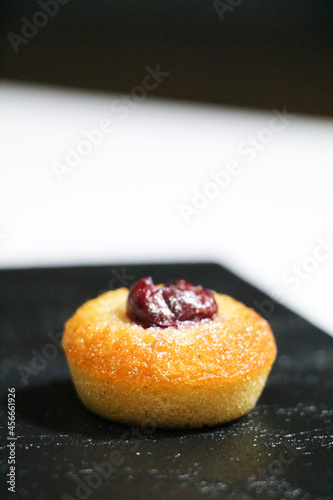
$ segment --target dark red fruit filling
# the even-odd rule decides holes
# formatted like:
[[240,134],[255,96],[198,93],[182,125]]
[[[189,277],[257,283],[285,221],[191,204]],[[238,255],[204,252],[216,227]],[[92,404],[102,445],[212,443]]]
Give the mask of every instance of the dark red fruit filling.
[[150,277],[146,277],[135,283],[130,290],[127,302],[127,312],[130,318],[145,328],[154,326],[165,328],[171,326],[177,328],[185,321],[192,322],[200,322],[204,320],[211,320],[215,319],[217,311],[217,305],[212,292],[195,286],[183,280],[172,281],[168,283],[163,287],[157,288]]

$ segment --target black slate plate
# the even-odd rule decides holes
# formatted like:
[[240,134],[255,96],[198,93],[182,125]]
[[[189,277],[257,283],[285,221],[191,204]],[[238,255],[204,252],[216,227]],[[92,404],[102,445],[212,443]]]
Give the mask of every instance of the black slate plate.
[[[141,500],[218,498],[236,500],[263,499],[292,499],[305,500],[333,498],[333,446],[332,427],[333,369],[333,340],[324,333],[223,268],[213,264],[159,265],[8,270],[0,272],[1,356],[1,409],[3,446],[2,477],[8,473],[7,406],[8,387],[16,389],[16,495],[7,491],[6,478],[2,485],[1,498],[43,499],[100,499]],[[77,398],[72,385],[63,352],[58,344],[64,322],[82,302],[109,288],[131,285],[135,280],[150,274],[157,283],[180,277],[230,295],[259,310],[271,322],[277,341],[279,354],[265,390],[256,408],[237,422],[212,428],[173,431],[134,427],[104,421],[86,410]]]

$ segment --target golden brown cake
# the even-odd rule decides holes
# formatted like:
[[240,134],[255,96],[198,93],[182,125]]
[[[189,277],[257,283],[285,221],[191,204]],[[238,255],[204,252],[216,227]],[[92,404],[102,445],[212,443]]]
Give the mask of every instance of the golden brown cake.
[[106,293],[84,304],[65,325],[63,344],[76,391],[86,407],[100,416],[120,422],[132,424],[145,424],[149,422],[156,426],[167,427],[197,427],[227,422],[239,418],[254,407],[262,391],[276,356],[276,344],[269,324],[250,308],[228,296],[212,292],[217,306],[217,312],[213,319],[195,323],[187,322],[177,327],[144,327],[129,318],[127,306],[128,289],[122,288]]

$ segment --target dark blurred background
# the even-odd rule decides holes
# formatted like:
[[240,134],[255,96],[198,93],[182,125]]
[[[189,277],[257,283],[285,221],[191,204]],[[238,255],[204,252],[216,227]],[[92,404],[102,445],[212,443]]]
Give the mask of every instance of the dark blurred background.
[[[159,64],[162,71],[170,72],[170,76],[154,91],[153,95],[168,98],[262,109],[286,108],[291,112],[333,117],[333,0],[291,1],[283,0],[229,0],[217,2],[205,0],[115,0],[61,0],[55,5],[56,0],[1,0],[1,78],[19,81],[44,83],[72,87],[126,93],[141,82],[147,65],[154,67]],[[8,37],[9,32],[22,37],[23,17],[43,25],[46,16],[34,14],[43,10],[41,2],[58,13],[48,16],[47,24],[38,28],[38,32],[24,42],[19,42],[16,54]]]

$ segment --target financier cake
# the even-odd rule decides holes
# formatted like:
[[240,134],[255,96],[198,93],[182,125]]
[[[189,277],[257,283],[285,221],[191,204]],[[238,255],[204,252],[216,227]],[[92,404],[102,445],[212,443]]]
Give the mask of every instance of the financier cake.
[[63,339],[63,345],[75,387],[78,395],[86,407],[101,416],[115,421],[142,426],[148,422],[161,427],[198,427],[232,421],[242,416],[254,407],[262,391],[276,356],[276,344],[269,324],[254,311],[230,297],[192,285],[184,280],[173,281],[165,285],[155,286],[151,278],[142,278],[130,290],[123,288],[107,292],[81,306],[66,324]]

